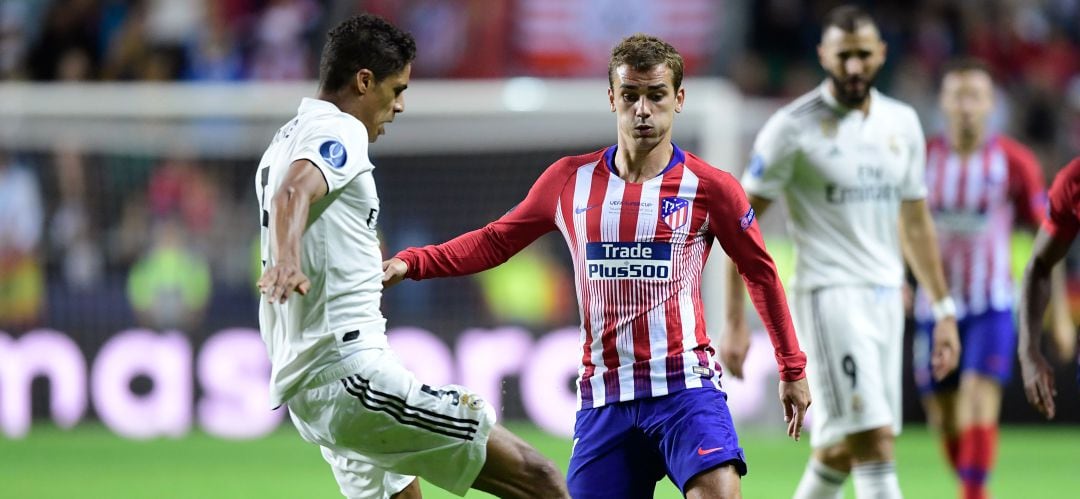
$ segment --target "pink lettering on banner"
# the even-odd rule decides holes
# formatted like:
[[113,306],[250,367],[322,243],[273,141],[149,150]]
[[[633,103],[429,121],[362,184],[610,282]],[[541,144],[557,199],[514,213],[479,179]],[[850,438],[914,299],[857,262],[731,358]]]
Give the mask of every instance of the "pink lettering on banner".
[[[104,423],[115,433],[129,438],[144,439],[161,436],[180,437],[187,433],[191,425],[193,392],[191,367],[192,361],[191,347],[185,335],[174,331],[160,334],[144,329],[130,329],[122,332],[113,337],[103,346],[94,362],[91,374],[92,397],[95,409]],[[153,385],[149,393],[138,395],[131,390],[131,381],[141,375],[148,377]]]
[[419,328],[409,327],[394,328],[388,332],[388,341],[393,351],[398,357],[406,368],[416,376],[419,381],[434,386],[438,386],[452,383],[454,379],[453,356],[448,346],[432,333]]
[[71,338],[59,332],[48,329],[39,329],[28,332],[17,340],[0,331],[0,426],[7,437],[18,438],[25,436],[30,429],[32,413],[30,389],[33,378],[43,375],[49,383],[51,413],[55,424],[65,428],[72,427],[82,418],[87,406],[86,383],[86,366],[83,354]]
[[470,329],[461,334],[457,342],[458,365],[461,384],[477,393],[496,409],[497,417],[501,420],[503,407],[501,398],[503,390],[502,383],[507,376],[518,374],[532,344],[531,334],[522,328],[508,327],[488,330],[480,329]]
[[258,330],[246,328],[235,328],[221,331],[207,339],[198,355],[196,364],[199,382],[204,394],[197,407],[199,425],[209,434],[227,439],[247,439],[259,437],[273,431],[281,422],[287,410],[270,411],[269,390],[270,362]]
[[577,405],[577,397],[573,382],[577,379],[580,354],[580,334],[578,328],[564,328],[552,332],[540,338],[531,350],[521,376],[521,388],[523,404],[530,419],[541,428],[550,433],[567,437],[572,436]]

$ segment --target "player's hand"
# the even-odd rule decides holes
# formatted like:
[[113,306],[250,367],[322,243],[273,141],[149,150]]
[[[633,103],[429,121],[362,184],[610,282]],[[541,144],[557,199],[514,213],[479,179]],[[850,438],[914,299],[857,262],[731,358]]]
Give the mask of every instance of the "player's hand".
[[1021,352],[1020,357],[1021,370],[1026,397],[1030,404],[1049,420],[1055,416],[1055,407],[1054,398],[1057,394],[1055,386],[1054,375],[1052,368],[1049,363],[1042,354],[1037,352]]
[[384,273],[382,282],[384,290],[398,283],[404,279],[408,271],[408,265],[403,261],[397,258],[392,258],[382,263]]
[[811,404],[811,396],[805,376],[799,380],[790,382],[780,381],[779,386],[779,397],[783,408],[785,421],[788,425],[787,434],[795,440],[799,441],[807,409]]
[[958,334],[956,319],[952,317],[947,317],[936,322],[933,333],[933,344],[931,362],[932,374],[935,380],[942,380],[956,369],[960,359],[961,347]]
[[261,293],[266,296],[268,302],[272,303],[277,302],[284,303],[293,290],[305,296],[311,285],[309,280],[300,269],[297,263],[286,261],[278,263],[267,268],[257,283]]
[[729,320],[725,329],[720,345],[720,357],[723,364],[729,373],[738,379],[743,379],[743,365],[748,353],[749,348],[751,343],[749,330],[744,320],[736,322]]

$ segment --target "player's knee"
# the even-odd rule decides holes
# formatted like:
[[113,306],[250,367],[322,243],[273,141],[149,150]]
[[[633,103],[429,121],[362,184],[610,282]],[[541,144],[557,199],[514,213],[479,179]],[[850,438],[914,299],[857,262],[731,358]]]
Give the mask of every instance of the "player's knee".
[[524,482],[530,484],[533,493],[530,497],[547,497],[556,498],[567,497],[565,480],[562,474],[553,461],[543,456],[534,449],[529,448],[524,451],[521,472]]
[[894,443],[895,439],[890,428],[880,428],[849,435],[847,443],[851,453],[853,463],[893,461],[894,455]]

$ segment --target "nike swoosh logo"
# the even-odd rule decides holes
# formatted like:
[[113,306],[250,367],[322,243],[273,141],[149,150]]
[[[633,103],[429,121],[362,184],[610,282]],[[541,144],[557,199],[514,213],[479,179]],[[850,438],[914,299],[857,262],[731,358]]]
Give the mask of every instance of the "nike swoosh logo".
[[581,207],[577,207],[574,209],[575,213],[576,214],[580,214],[586,211],[590,210],[599,206],[600,205],[588,205],[590,206]]
[[718,451],[725,449],[723,447],[719,447],[707,449],[702,449],[704,448],[699,447],[697,451],[697,452],[699,456],[702,456]]

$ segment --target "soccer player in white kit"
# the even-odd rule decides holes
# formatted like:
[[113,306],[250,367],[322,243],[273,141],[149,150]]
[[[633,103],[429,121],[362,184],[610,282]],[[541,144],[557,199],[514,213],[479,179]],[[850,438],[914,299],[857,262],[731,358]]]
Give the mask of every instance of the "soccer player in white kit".
[[260,329],[272,363],[271,400],[274,407],[287,403],[294,424],[305,440],[320,446],[324,459],[329,463],[343,495],[352,498],[421,497],[416,475],[461,496],[472,486],[506,498],[567,497],[564,481],[552,462],[496,423],[494,410],[468,389],[458,386],[430,387],[417,380],[389,350],[380,306],[382,286],[382,257],[376,231],[379,203],[367,148],[404,107],[403,93],[408,83],[416,46],[411,36],[377,17],[364,14],[345,21],[330,32],[323,51],[318,98],[302,100],[297,116],[279,130],[260,161],[255,180],[261,211],[263,274],[258,284],[266,299],[260,306]]
[[[824,84],[775,113],[760,132],[742,182],[758,215],[782,194],[789,210],[788,222],[797,252],[795,279],[790,294],[797,334],[807,349],[811,391],[819,401],[810,425],[813,456],[795,494],[796,498],[840,498],[847,475],[853,473],[858,497],[891,498],[901,496],[894,467],[893,442],[901,427],[903,324],[902,289],[904,270],[901,248],[924,290],[935,300],[934,373],[939,378],[956,368],[959,348],[954,311],[941,269],[933,224],[925,203],[925,141],[914,109],[871,88],[872,81],[886,54],[874,20],[858,7],[842,6],[829,13],[818,50],[820,61],[829,76]],[[729,273],[728,324],[720,352],[729,369],[738,375],[749,344],[742,303],[742,285]]]

